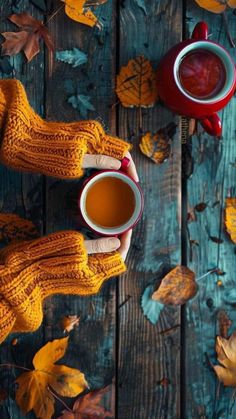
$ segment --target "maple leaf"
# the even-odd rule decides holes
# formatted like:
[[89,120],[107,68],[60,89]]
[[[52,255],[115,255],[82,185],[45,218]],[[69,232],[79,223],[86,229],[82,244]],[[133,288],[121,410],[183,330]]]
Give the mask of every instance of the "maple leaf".
[[68,337],[60,339],[57,339],[44,345],[34,356],[33,361],[34,370],[24,373],[17,378],[16,382],[18,385],[16,392],[16,401],[23,413],[25,414],[32,410],[33,410],[38,418],[45,419],[51,419],[54,412],[54,396],[50,389],[51,388],[59,394],[59,395],[67,397],[75,397],[87,388],[88,386],[83,373],[78,370],[62,365],[56,365],[55,362],[62,358],[65,354],[68,343]]
[[175,134],[176,130],[176,126],[174,123],[170,123],[165,127],[158,130],[156,134],[152,135],[148,131],[143,137],[142,135],[141,141],[139,145],[141,152],[148,157],[157,164],[163,163],[169,156],[171,148],[170,147],[170,140]]
[[236,198],[226,198],[225,220],[226,229],[231,239],[235,244],[236,242]]
[[220,336],[217,336],[216,343],[216,347],[215,347],[217,354],[217,359],[221,365],[214,365],[213,367],[215,371],[220,382],[222,382],[225,386],[236,387],[236,377],[235,373],[236,367],[236,332],[234,332],[228,340]]
[[30,221],[20,217],[18,215],[9,213],[0,213],[0,240],[2,240],[6,243],[18,241],[31,239],[39,237],[39,233],[36,228],[34,224]]
[[96,17],[89,8],[87,8],[85,0],[61,0],[65,5],[65,13],[66,13],[68,17],[77,22],[87,25],[91,27],[97,26],[100,30],[102,28],[101,24]]
[[5,39],[2,45],[2,54],[12,56],[23,50],[28,62],[39,53],[40,49],[39,40],[43,39],[45,43],[51,54],[52,54],[53,50],[53,43],[49,32],[47,28],[40,21],[35,19],[27,13],[23,12],[24,13],[14,14],[9,16],[9,20],[19,27],[21,30],[18,32],[3,32],[2,35]]
[[121,102],[124,107],[150,107],[154,105],[158,97],[156,77],[156,74],[152,67],[151,63],[143,56],[139,56],[134,59],[132,59],[128,62],[127,66],[121,67],[120,71],[117,77],[116,86],[116,92]]
[[104,419],[108,417],[113,418],[114,416],[110,411],[106,411],[104,407],[99,405],[100,402],[104,394],[109,390],[109,385],[103,389],[92,391],[85,395],[78,398],[75,402],[73,408],[73,412],[63,411],[62,414],[58,419],[95,419],[97,418]]
[[78,49],[79,48],[73,48],[72,50],[68,50],[60,51],[56,52],[56,58],[58,61],[62,61],[72,65],[73,69],[74,68],[83,64],[87,62],[88,59],[86,54]]
[[72,315],[68,316],[64,316],[61,321],[61,325],[64,332],[69,332],[74,329],[74,327],[79,325],[80,319],[80,317],[76,315]]
[[196,294],[197,290],[197,285],[195,281],[195,276],[194,272],[187,267],[183,266],[177,266],[173,269],[163,278],[159,287],[153,294],[152,299],[157,300],[163,304],[176,305],[180,305],[184,304]]
[[196,2],[200,7],[205,9],[209,11],[217,14],[219,13],[223,13],[227,7],[227,6],[230,8],[236,8],[236,0],[195,0]]

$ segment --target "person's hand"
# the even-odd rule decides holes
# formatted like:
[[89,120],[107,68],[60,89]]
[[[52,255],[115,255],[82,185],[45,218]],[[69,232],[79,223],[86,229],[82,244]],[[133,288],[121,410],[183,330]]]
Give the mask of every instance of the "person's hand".
[[[104,155],[85,154],[83,159],[82,168],[86,169],[89,168],[104,169],[108,169],[119,170],[121,166],[121,161],[112,157]],[[139,180],[135,164],[130,153],[128,152],[124,155],[130,160],[130,164],[127,170],[127,174],[131,177],[137,182],[139,182]]]
[[88,254],[101,253],[107,253],[117,250],[120,254],[123,260],[125,261],[130,246],[132,233],[132,230],[129,230],[129,231],[121,235],[120,238],[113,237],[99,238],[101,239],[91,240],[85,240],[85,246]]

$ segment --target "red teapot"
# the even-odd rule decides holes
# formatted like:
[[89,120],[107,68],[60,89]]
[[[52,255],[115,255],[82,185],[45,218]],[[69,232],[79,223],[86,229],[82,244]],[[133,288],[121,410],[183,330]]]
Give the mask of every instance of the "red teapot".
[[186,40],[176,45],[170,49],[161,61],[157,71],[157,80],[159,95],[163,101],[171,110],[180,115],[198,119],[205,130],[211,135],[220,136],[222,131],[222,126],[220,118],[216,112],[225,107],[234,94],[236,87],[236,72],[235,65],[229,54],[223,47],[216,43],[208,40],[208,25],[204,22],[199,22],[195,27],[191,39]]

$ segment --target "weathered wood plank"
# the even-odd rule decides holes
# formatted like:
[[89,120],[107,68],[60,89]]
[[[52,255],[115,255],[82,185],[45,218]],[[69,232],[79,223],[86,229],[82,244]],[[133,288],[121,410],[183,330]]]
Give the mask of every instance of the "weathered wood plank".
[[[220,141],[207,135],[203,132],[192,138],[192,153],[195,165],[193,176],[188,180],[188,203],[191,208],[203,201],[207,203],[207,208],[201,213],[197,213],[197,220],[189,224],[189,238],[198,242],[200,246],[193,246],[191,253],[189,249],[188,265],[196,272],[198,278],[210,269],[217,267],[225,272],[225,276],[210,275],[199,281],[199,292],[196,298],[187,304],[185,321],[186,335],[185,349],[186,353],[186,380],[185,384],[186,400],[185,414],[187,418],[234,418],[236,414],[236,406],[231,412],[232,402],[230,398],[232,390],[221,387],[218,394],[218,382],[209,364],[207,357],[214,363],[216,362],[214,349],[215,343],[215,337],[219,332],[217,317],[220,310],[225,310],[233,322],[231,331],[235,329],[236,323],[236,312],[232,305],[235,301],[235,274],[236,268],[235,247],[225,232],[224,225],[224,212],[225,198],[230,195],[235,196],[236,169],[231,163],[235,163],[236,149],[235,139],[236,119],[235,97],[230,104],[220,113],[223,123],[223,137]],[[236,51],[230,47],[220,16],[203,11],[192,1],[187,3],[187,26],[189,34],[198,20],[205,20],[209,25],[212,40],[224,45],[234,59],[236,58]],[[231,36],[236,39],[235,16],[230,11],[228,15]],[[217,244],[209,239],[209,235],[219,237],[223,240],[223,244]]]
[[[119,305],[128,300],[119,310],[119,342],[118,401],[117,418],[122,419],[131,419],[176,418],[180,417],[179,403],[180,385],[179,363],[180,359],[180,331],[178,327],[166,334],[159,334],[164,330],[180,324],[180,310],[176,308],[165,308],[156,327],[151,325],[142,312],[140,306],[141,295],[147,285],[158,279],[173,266],[180,263],[181,253],[180,231],[181,225],[181,145],[179,132],[175,137],[172,144],[171,157],[162,166],[157,166],[140,154],[138,145],[140,133],[139,120],[139,111],[119,107],[119,135],[133,143],[133,151],[145,196],[145,210],[142,220],[135,230],[131,249],[128,260],[128,273],[119,281]],[[164,0],[145,2],[147,15],[134,0],[126,0],[120,11],[120,65],[126,65],[130,58],[143,54],[156,65],[167,50],[181,39],[182,25],[182,2]],[[162,127],[173,121],[179,121],[166,109],[158,105],[152,109],[143,111],[143,119],[142,128],[143,132],[150,131],[154,133]]]
[[[114,101],[113,85],[114,81],[115,37],[116,33],[115,12],[115,3],[110,1],[94,11],[103,23],[104,27],[102,32],[85,26],[70,20],[62,10],[50,23],[50,29],[55,41],[56,51],[70,49],[74,47],[79,48],[88,55],[88,63],[76,68],[60,62],[55,62],[52,78],[47,80],[46,115],[48,119],[68,121],[80,120],[81,116],[78,111],[73,109],[67,101],[68,97],[65,91],[64,80],[72,79],[79,84],[79,93],[90,96],[96,111],[89,114],[90,118],[102,120],[106,128],[114,132],[115,123],[114,114],[111,107]],[[70,348],[68,354],[69,364],[80,368],[85,374],[91,388],[99,388],[112,382],[115,374],[115,337],[116,331],[115,312],[115,279],[105,284],[101,292],[96,296],[84,298],[70,296],[62,297],[58,296],[47,301],[45,308],[45,336],[46,340],[54,338],[59,331],[53,325],[59,323],[61,316],[69,314],[78,314],[82,317],[79,328],[71,333],[70,340]],[[79,190],[80,181],[60,181],[52,179],[47,179],[46,190],[46,233],[58,230],[69,228],[79,229],[77,218],[77,204],[76,200]],[[107,408],[114,409],[114,396],[110,394],[107,401]],[[58,8],[58,1],[53,1],[54,9]]]
[[[0,165],[0,176],[1,180],[0,199],[0,211],[3,212],[15,213],[31,220],[36,224],[41,232],[43,228],[43,219],[42,215],[43,201],[43,183],[41,175],[23,174],[23,175]],[[14,69],[14,74],[8,76],[5,74],[0,74],[0,78],[14,77],[21,80],[25,87],[32,107],[40,114],[43,114],[44,102],[44,92],[43,88],[44,78],[44,55],[43,50],[30,63],[26,64],[25,58],[20,54],[11,59]],[[35,352],[43,344],[43,333],[42,328],[37,333],[31,334],[11,335],[1,346],[0,352],[1,358],[1,363],[11,363],[30,367],[31,360]],[[0,369],[0,376],[1,388],[5,388],[10,396],[3,405],[0,406],[0,414],[1,418],[11,418],[18,419],[23,417],[18,408],[13,400],[14,396],[14,381],[20,370],[6,369]],[[36,18],[41,19],[43,18],[42,14],[34,7],[29,5],[28,1],[22,1],[19,5],[19,9],[12,10],[13,2],[9,0],[3,0],[0,5],[1,27],[1,31],[17,31],[17,27],[7,21],[7,17],[14,12],[18,13],[24,10]],[[14,336],[18,336],[18,342],[14,347],[11,342]],[[29,418],[34,416],[29,415]]]

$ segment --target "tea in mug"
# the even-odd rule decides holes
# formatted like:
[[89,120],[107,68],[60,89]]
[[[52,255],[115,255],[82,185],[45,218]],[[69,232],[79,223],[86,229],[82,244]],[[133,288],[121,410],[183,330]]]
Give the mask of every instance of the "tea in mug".
[[119,178],[112,176],[107,176],[97,180],[88,190],[85,205],[87,215],[93,223],[101,227],[110,228],[117,227],[123,225],[128,221],[129,221],[133,214],[135,209],[135,196],[133,191],[129,185]]
[[198,49],[186,54],[183,58],[179,66],[179,80],[184,90],[190,95],[200,100],[209,99],[213,98],[221,91],[225,84],[226,80],[226,72],[224,64],[218,56],[211,51],[206,49]]

